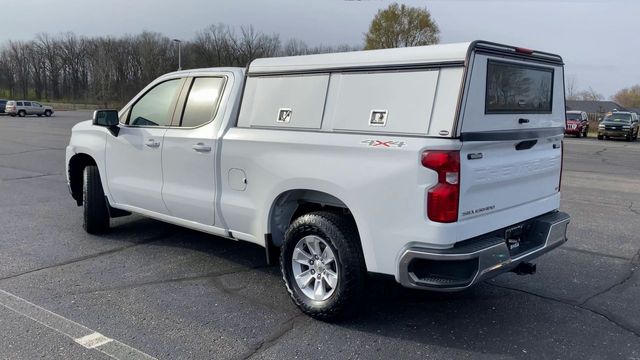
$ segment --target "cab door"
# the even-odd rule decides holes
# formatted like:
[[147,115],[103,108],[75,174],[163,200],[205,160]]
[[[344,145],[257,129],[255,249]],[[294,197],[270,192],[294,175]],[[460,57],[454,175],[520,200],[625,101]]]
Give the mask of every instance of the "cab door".
[[31,102],[25,101],[24,103],[23,101],[25,113],[28,115],[30,115],[34,114]]
[[164,146],[162,152],[163,187],[162,196],[170,215],[186,220],[206,225],[215,225],[216,167],[217,134],[220,124],[222,115],[218,108],[224,91],[227,78],[223,75],[196,77],[188,79],[176,113],[173,126],[164,133]]
[[172,78],[159,83],[152,87],[127,110],[122,121],[118,135],[107,134],[106,155],[106,168],[109,190],[113,201],[117,204],[130,206],[163,214],[167,214],[167,210],[162,200],[161,192],[163,179],[161,158],[163,146],[163,137],[172,120],[179,95],[185,80],[184,78]]
[[31,112],[34,114],[40,115],[44,114],[44,113],[42,105],[36,102],[32,102],[31,105]]

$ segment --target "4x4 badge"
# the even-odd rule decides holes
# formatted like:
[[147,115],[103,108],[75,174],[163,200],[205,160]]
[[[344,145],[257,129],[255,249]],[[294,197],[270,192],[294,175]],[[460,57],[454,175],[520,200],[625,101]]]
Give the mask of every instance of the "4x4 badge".
[[369,139],[361,141],[362,144],[366,144],[371,147],[381,147],[388,148],[395,147],[400,148],[406,145],[405,141],[382,140]]

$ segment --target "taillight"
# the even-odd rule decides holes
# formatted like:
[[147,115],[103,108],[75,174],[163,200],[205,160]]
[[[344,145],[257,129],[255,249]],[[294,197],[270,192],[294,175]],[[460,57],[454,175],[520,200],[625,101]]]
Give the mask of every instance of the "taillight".
[[438,183],[427,191],[427,214],[429,219],[436,222],[449,223],[457,221],[458,217],[459,192],[460,172],[460,158],[459,151],[427,151],[422,154],[421,164],[425,167],[431,169],[437,172],[438,176]]

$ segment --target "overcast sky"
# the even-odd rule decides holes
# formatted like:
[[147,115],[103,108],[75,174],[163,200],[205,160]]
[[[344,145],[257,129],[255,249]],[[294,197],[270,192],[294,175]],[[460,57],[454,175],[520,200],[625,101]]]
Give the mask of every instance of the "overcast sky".
[[[250,25],[261,31],[280,34],[281,39],[298,38],[311,45],[324,44],[363,44],[363,37],[374,14],[392,2],[385,0],[353,1],[333,0],[134,0],[23,0],[9,7],[3,6],[3,15],[0,24],[0,44],[12,39],[21,40],[32,39],[38,32],[57,33],[71,31],[84,36],[132,34],[147,30],[159,32],[171,37],[191,39],[196,32],[211,24],[224,23],[237,26]],[[578,88],[583,89],[590,86],[608,98],[621,88],[640,83],[640,0],[408,0],[399,2],[427,8],[433,15],[441,30],[441,43],[448,43],[480,39],[506,43],[561,54],[565,60],[567,79],[574,77]]]

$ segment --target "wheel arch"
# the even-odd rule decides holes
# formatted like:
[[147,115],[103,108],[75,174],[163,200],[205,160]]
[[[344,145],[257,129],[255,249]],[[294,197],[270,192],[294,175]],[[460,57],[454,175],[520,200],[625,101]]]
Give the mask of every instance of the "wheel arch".
[[303,214],[314,211],[325,210],[340,212],[349,217],[353,223],[359,238],[359,244],[364,256],[367,269],[375,269],[375,253],[371,243],[367,241],[368,235],[366,224],[358,215],[355,206],[342,196],[337,196],[325,190],[319,190],[311,188],[292,188],[279,193],[270,204],[266,225],[265,240],[266,255],[268,263],[275,263],[279,249],[284,239],[284,234],[289,225],[294,219]]
[[290,189],[279,194],[272,202],[268,215],[268,229],[273,245],[280,247],[282,243],[286,229],[293,220],[301,215],[309,212],[323,209],[328,210],[342,211],[353,217],[349,208],[345,203],[337,197],[325,192],[311,189]]
[[69,185],[72,197],[76,202],[78,206],[82,206],[82,196],[83,176],[84,168],[89,165],[93,165],[97,166],[97,163],[93,157],[85,153],[77,153],[71,157],[68,164],[68,171]]

